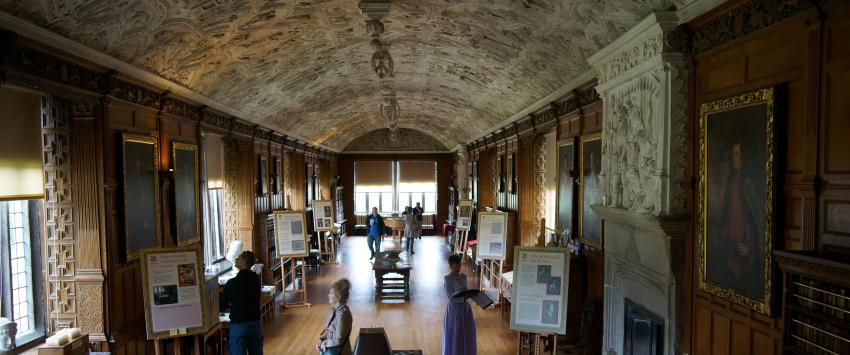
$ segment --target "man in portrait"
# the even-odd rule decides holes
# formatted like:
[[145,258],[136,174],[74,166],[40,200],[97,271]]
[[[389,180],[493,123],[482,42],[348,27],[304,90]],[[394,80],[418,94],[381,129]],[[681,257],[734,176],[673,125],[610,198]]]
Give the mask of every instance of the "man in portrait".
[[[740,139],[735,139],[728,146],[728,169],[725,175],[717,176],[713,179],[724,179],[714,183],[715,186],[724,186],[721,190],[714,193],[709,192],[709,202],[719,202],[718,208],[712,208],[715,223],[709,224],[708,244],[709,248],[708,253],[709,279],[738,290],[753,296],[761,296],[763,292],[763,253],[761,249],[764,230],[765,211],[764,207],[763,186],[757,185],[764,180],[758,179],[756,170],[764,166],[764,161],[746,161],[746,148]],[[722,200],[717,200],[722,195]]]

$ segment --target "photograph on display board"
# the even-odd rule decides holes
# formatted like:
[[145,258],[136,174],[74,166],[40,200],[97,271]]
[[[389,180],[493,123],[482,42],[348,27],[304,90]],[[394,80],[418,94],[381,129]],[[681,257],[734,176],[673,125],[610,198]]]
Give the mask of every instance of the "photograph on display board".
[[510,313],[510,328],[514,330],[531,332],[565,334],[566,330],[567,295],[565,288],[569,283],[569,249],[549,247],[515,247],[514,253],[512,293]]
[[557,228],[562,231],[569,231],[571,236],[573,232],[574,200],[575,186],[574,168],[575,152],[573,138],[561,142],[558,147],[558,179],[557,202]]
[[333,226],[332,221],[333,213],[332,200],[312,200],[313,212],[313,223],[316,231],[326,231],[331,230]]
[[699,129],[698,166],[697,241],[699,264],[698,284],[700,289],[766,315],[771,315],[775,281],[772,264],[775,212],[777,187],[774,165],[775,157],[774,106],[776,89],[772,87],[748,92],[743,94],[702,104],[700,108]]
[[581,205],[579,223],[580,236],[583,243],[598,248],[602,246],[602,226],[601,219],[591,207],[602,203],[600,184],[601,172],[601,155],[602,157],[601,133],[595,133],[581,137],[580,158],[580,176],[581,182],[580,197]]
[[161,246],[161,236],[160,217],[158,147],[156,137],[125,133],[121,136],[122,142],[123,173],[124,221],[123,229],[125,234],[124,247],[128,261],[136,260],[141,250]]
[[309,253],[307,240],[308,236],[305,229],[306,219],[306,214],[302,211],[275,211],[273,216],[274,234],[277,247],[278,257],[306,257]]
[[146,249],[140,252],[143,292],[147,339],[153,339],[164,336],[171,336],[173,332],[178,331],[186,335],[202,334],[205,329],[205,319],[210,316],[218,316],[205,314],[205,305],[206,299],[202,281],[200,253],[197,248],[186,247],[180,248]]
[[456,227],[461,230],[468,230],[471,224],[471,220],[473,213],[472,209],[473,207],[473,201],[469,199],[460,199],[458,203],[458,215],[457,220]]
[[505,260],[506,254],[506,232],[507,214],[498,212],[482,212],[478,214],[478,258],[482,259]]
[[174,170],[174,187],[176,234],[178,245],[185,245],[200,242],[200,210],[198,206],[199,195],[198,176],[198,158],[197,145],[177,142],[172,142],[172,155]]

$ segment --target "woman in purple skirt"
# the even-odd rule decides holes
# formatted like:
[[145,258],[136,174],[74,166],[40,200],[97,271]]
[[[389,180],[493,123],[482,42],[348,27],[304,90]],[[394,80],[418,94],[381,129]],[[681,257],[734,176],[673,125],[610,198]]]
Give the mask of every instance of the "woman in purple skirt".
[[451,255],[448,260],[451,271],[444,279],[446,293],[449,298],[449,302],[446,307],[444,322],[443,349],[443,355],[476,355],[476,324],[471,307],[467,302],[465,297],[451,297],[455,292],[467,289],[467,282],[466,275],[460,272],[461,266],[461,258],[457,255]]

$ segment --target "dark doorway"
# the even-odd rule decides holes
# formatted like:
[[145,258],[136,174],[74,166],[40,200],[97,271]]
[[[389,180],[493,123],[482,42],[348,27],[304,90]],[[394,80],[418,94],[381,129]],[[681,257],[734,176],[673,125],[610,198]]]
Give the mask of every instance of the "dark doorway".
[[664,353],[664,321],[659,317],[651,313],[636,303],[627,298],[625,301],[625,312],[624,353],[628,355],[660,355]]

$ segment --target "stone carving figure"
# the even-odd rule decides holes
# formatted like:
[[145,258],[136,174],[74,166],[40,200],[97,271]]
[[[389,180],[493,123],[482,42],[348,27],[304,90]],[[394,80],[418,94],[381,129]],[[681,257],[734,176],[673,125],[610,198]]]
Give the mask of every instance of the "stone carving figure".
[[13,322],[6,318],[0,318],[0,352],[12,351],[11,350],[16,347],[15,339],[17,331],[17,325]]

